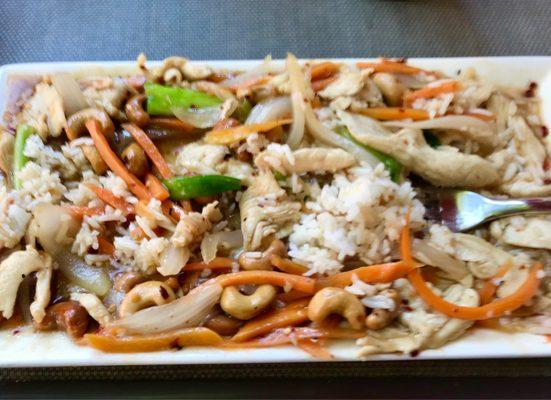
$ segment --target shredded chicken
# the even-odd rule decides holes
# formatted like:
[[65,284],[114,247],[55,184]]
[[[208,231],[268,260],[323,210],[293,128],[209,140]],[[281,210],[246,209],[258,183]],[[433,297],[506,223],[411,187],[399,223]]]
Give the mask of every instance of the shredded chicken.
[[445,187],[460,187],[479,188],[493,185],[499,182],[499,175],[493,164],[476,155],[464,154],[451,147],[443,146],[433,149],[426,143],[421,130],[413,129],[404,129],[395,134],[385,133],[381,130],[377,131],[364,129],[367,124],[372,125],[369,118],[340,111],[338,115],[350,131],[359,141],[393,157],[405,166],[435,185]]
[[469,269],[476,278],[487,279],[493,276],[499,267],[509,261],[513,258],[510,254],[479,237],[474,235],[459,233],[452,233],[448,228],[434,224],[430,229],[430,234],[429,239],[431,244],[455,258],[462,261],[466,262]]
[[83,92],[84,96],[92,107],[103,109],[112,117],[119,120],[124,120],[125,116],[123,112],[119,110],[122,106],[128,95],[129,91],[127,84],[121,79],[111,79],[108,85],[99,88],[96,86],[92,85],[86,88]]
[[515,216],[498,220],[491,223],[490,228],[490,232],[494,238],[507,244],[521,247],[551,249],[551,219],[542,217],[529,217]]
[[35,296],[35,300],[31,305],[31,312],[34,318],[37,322],[41,321],[45,314],[45,308],[49,302],[50,298],[50,283],[52,264],[52,258],[47,254],[39,251],[28,245],[25,250],[17,251],[12,253],[4,260],[0,264],[0,315],[8,319],[12,316],[19,286],[25,277],[34,272],[42,272],[37,274],[37,288]]
[[284,190],[280,188],[277,182],[271,173],[261,173],[255,178],[250,186],[243,194],[239,202],[241,213],[241,228],[243,233],[244,243],[244,249],[247,251],[252,251],[260,248],[264,239],[274,235],[278,238],[286,237],[289,233],[289,225],[294,222],[297,222],[299,218],[300,203],[289,200]]
[[322,97],[328,99],[334,99],[341,96],[352,96],[361,91],[369,77],[370,71],[362,71],[358,72],[344,72],[339,75],[338,78],[324,89],[318,93]]
[[71,299],[80,303],[86,310],[91,317],[98,322],[101,327],[105,327],[113,320],[111,315],[103,303],[96,295],[88,293],[78,293],[76,292],[71,294]]
[[[500,166],[506,173],[512,162],[516,167],[516,172],[511,179],[506,179],[500,187],[502,191],[512,196],[519,197],[547,196],[551,195],[551,184],[545,184],[546,173],[544,167],[547,156],[545,147],[542,143],[534,134],[528,125],[525,119],[519,116],[509,117],[508,125],[515,134],[509,143],[508,148],[503,152],[508,152],[509,157],[502,156],[503,162]],[[516,156],[511,157],[512,153]]]
[[[420,299],[416,296],[414,291],[406,280],[402,279],[396,282],[402,299],[407,299],[410,306],[414,310],[402,312],[399,317],[400,327],[393,326],[379,331],[368,331],[367,336],[358,340],[358,344],[362,347],[359,354],[361,358],[372,354],[394,352],[408,353],[418,350],[440,347],[446,343],[454,340],[465,333],[468,328],[472,325],[473,321],[449,318],[439,313],[425,310]],[[479,300],[476,290],[465,288],[458,283],[449,287],[443,294],[445,300],[463,306],[478,306]]]
[[319,148],[307,148],[291,151],[288,147],[272,144],[255,158],[255,163],[258,168],[262,170],[274,170],[286,175],[292,173],[296,173],[300,174],[310,172],[320,173],[327,172],[333,172],[353,166],[356,162],[354,156],[341,149]]
[[61,97],[54,87],[46,83],[39,83],[35,89],[35,93],[25,105],[22,114],[22,122],[34,127],[43,140],[47,140],[48,136],[58,137],[67,126],[63,105],[63,102]]

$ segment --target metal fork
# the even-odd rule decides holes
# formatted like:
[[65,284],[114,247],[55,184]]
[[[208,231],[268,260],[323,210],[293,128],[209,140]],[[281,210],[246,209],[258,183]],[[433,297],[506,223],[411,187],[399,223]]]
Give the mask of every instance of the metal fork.
[[475,192],[462,190],[433,190],[423,190],[423,199],[426,209],[425,218],[441,222],[454,232],[463,232],[489,221],[508,216],[522,214],[551,213],[551,198],[502,199],[489,198]]

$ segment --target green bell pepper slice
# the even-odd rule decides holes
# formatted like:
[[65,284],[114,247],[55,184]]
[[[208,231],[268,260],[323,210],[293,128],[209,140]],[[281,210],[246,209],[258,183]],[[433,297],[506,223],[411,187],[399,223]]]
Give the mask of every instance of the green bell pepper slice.
[[30,160],[24,153],[25,148],[27,139],[32,135],[36,134],[36,130],[32,127],[28,125],[19,125],[16,130],[13,159],[14,185],[16,189],[20,189],[22,185],[21,180],[17,176],[17,172],[23,169],[24,165]]
[[240,189],[242,185],[239,179],[227,176],[219,175],[200,175],[196,176],[184,177],[181,176],[163,180],[163,182],[169,191],[171,200],[184,200],[193,199],[199,197],[216,195],[227,191],[231,191]]
[[158,115],[169,116],[173,115],[172,108],[181,108],[188,109],[193,107],[198,108],[212,107],[221,104],[222,100],[212,95],[202,92],[186,88],[165,86],[153,83],[146,83],[144,86],[147,97],[147,112],[152,115]]
[[337,133],[351,141],[357,145],[363,148],[383,163],[389,172],[392,181],[397,182],[399,181],[400,176],[402,169],[402,165],[398,162],[392,157],[387,155],[360,142],[356,139],[346,127],[342,126],[337,129]]

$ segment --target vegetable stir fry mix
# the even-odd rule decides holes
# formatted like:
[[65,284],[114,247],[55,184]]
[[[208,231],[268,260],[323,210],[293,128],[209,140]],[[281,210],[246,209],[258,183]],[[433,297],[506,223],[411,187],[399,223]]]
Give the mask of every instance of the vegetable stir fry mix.
[[141,54],[134,75],[76,77],[65,72],[41,77],[20,76],[0,129],[0,328],[21,320],[38,331],[62,330],[74,340],[106,352],[141,352],[210,345],[234,352],[241,349],[293,345],[319,359],[332,359],[329,344],[337,340],[355,340],[360,358],[376,353],[409,353],[445,345],[478,324],[495,329],[551,335],[551,218],[543,216],[514,216],[494,221],[468,233],[456,233],[424,217],[423,194],[430,187],[467,188],[506,198],[551,195],[550,140],[541,119],[536,87],[501,87],[482,80],[468,68],[453,76],[419,68],[404,60],[382,59],[354,64],[297,60],[291,53],[282,64],[267,59],[249,71],[215,69],[173,56],[152,67]]

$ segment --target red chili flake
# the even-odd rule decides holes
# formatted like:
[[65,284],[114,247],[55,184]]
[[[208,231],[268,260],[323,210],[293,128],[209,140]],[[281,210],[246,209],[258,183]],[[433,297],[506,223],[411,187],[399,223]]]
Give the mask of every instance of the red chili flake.
[[403,306],[402,309],[407,312],[412,312],[413,310],[413,308],[409,306]]
[[528,87],[524,93],[524,96],[528,98],[531,98],[535,96],[535,93],[537,89],[537,83],[535,82],[530,82],[529,86]]
[[545,138],[546,137],[547,137],[549,133],[549,129],[544,125],[543,124],[540,128],[541,133],[541,137]]
[[17,335],[17,334],[21,333],[21,329],[17,328],[18,329],[14,329],[12,332],[13,335]]
[[418,350],[415,350],[411,351],[409,355],[412,357],[417,357],[419,355],[420,351]]

